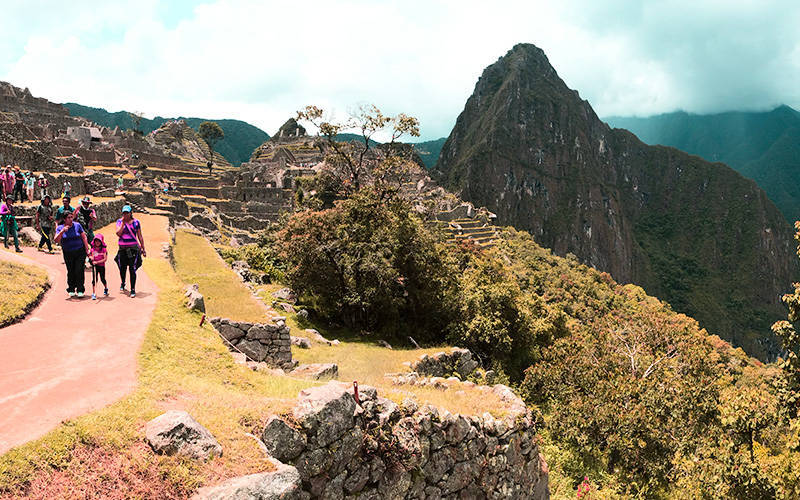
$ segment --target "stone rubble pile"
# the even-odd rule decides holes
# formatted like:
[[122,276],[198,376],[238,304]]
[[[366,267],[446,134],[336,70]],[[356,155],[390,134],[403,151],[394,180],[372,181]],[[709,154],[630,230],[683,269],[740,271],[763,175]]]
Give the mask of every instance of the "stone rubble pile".
[[460,348],[454,348],[450,353],[440,352],[430,356],[426,354],[421,356],[418,362],[411,366],[412,371],[432,377],[447,377],[458,374],[461,379],[465,379],[476,371],[480,366],[478,362],[473,358],[472,354],[469,350]]
[[208,430],[194,419],[190,414],[184,411],[171,410],[146,423],[146,441],[156,453],[167,455],[179,455],[191,458],[204,460],[213,457],[218,457],[222,455],[222,447]]

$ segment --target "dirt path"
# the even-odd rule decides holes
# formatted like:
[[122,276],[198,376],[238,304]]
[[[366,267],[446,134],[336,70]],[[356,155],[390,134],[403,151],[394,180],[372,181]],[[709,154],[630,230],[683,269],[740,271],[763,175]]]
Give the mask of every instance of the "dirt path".
[[[64,420],[104,407],[130,392],[136,385],[137,354],[156,303],[157,287],[141,268],[137,275],[137,297],[133,299],[119,293],[119,272],[110,257],[107,267],[110,296],[91,301],[91,272],[86,273],[87,298],[66,299],[66,273],[60,253],[50,255],[38,252],[35,248],[25,248],[22,255],[0,250],[0,259],[39,264],[48,269],[52,286],[40,304],[23,322],[0,329],[0,454],[13,447],[44,435]],[[166,218],[137,214],[145,230],[145,242],[151,259],[160,255],[161,243],[167,239]],[[109,228],[103,228],[108,242],[115,241]],[[109,244],[109,256],[116,254],[116,245]]]

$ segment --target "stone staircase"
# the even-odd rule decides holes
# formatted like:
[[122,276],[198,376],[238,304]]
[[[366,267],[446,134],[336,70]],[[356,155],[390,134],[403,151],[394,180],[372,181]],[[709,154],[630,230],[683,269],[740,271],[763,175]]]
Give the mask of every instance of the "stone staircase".
[[482,248],[490,248],[494,246],[499,238],[499,233],[497,227],[482,220],[470,218],[462,218],[449,221],[435,221],[436,226],[447,234],[447,241],[454,244],[463,241],[470,241],[478,246]]

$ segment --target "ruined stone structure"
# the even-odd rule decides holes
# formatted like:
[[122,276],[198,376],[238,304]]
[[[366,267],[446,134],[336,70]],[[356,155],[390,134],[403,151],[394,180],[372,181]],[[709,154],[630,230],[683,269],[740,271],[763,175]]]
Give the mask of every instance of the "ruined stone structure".
[[224,318],[212,318],[210,321],[212,325],[227,342],[233,351],[244,354],[249,362],[264,363],[270,366],[290,370],[297,366],[292,360],[289,328],[283,320],[263,324],[259,323],[239,322]]
[[[508,498],[549,499],[548,469],[536,442],[536,430],[532,417],[523,406],[512,409],[503,419],[487,414],[471,417],[453,414],[428,405],[421,407],[407,399],[401,406],[379,396],[374,388],[361,386],[356,396],[353,386],[333,381],[325,385],[304,390],[288,418],[270,417],[261,437],[269,453],[279,461],[277,469],[292,472],[292,494],[281,498],[369,498],[480,498],[503,499]],[[198,492],[198,498],[231,498],[240,493],[240,488],[252,488],[254,480],[266,488],[274,479],[253,475],[234,479],[215,487],[206,488]]]

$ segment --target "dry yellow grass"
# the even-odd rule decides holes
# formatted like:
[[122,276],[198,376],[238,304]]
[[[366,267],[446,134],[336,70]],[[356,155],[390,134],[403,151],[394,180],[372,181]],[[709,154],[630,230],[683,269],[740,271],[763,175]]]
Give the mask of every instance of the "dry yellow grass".
[[220,316],[245,321],[263,322],[267,316],[267,310],[262,303],[254,298],[249,290],[225,263],[205,238],[183,231],[177,231],[174,253],[177,273],[185,283],[198,283],[201,292],[204,296],[207,313],[211,316]]
[[23,316],[35,302],[37,302],[48,288],[48,276],[45,270],[37,266],[18,264],[0,260],[0,274],[3,278],[2,291],[0,295],[0,327],[4,326]]
[[[376,342],[353,340],[349,334],[347,340],[341,340],[339,346],[330,346],[320,343],[314,343],[312,349],[301,349],[293,346],[292,350],[293,358],[301,363],[336,363],[339,369],[339,380],[347,382],[355,381],[378,388],[380,394],[399,403],[406,398],[412,398],[421,404],[426,403],[445,408],[454,413],[470,415],[488,412],[498,417],[506,414],[505,405],[497,396],[469,388],[442,390],[425,386],[393,385],[385,374],[409,371],[403,363],[416,361],[424,354],[433,354],[443,351],[449,351],[450,347],[437,347],[422,349],[389,349],[379,346]],[[305,324],[301,325],[295,314],[287,314],[287,323],[295,336],[308,336],[302,331],[306,328],[315,328],[328,339],[333,340],[337,338],[337,332],[330,332],[318,325]],[[268,305],[274,300],[270,294],[283,286],[276,284],[260,286],[257,295]]]

